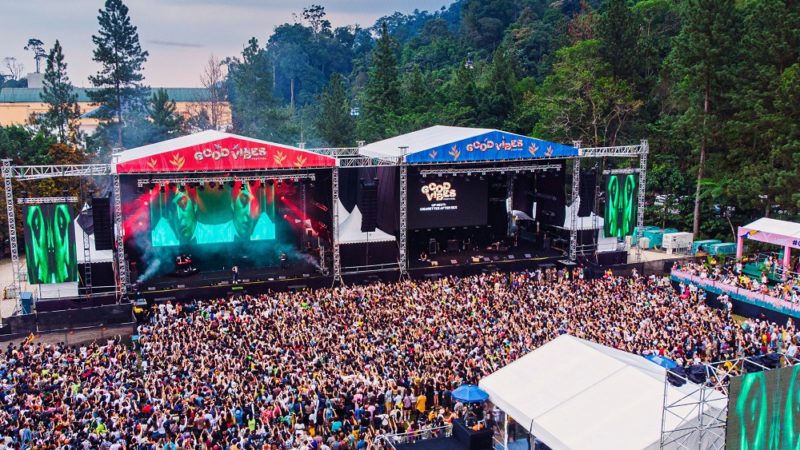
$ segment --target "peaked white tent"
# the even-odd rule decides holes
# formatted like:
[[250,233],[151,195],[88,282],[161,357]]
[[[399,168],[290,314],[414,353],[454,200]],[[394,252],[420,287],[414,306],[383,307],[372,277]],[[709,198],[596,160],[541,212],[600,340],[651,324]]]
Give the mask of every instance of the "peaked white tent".
[[357,205],[351,212],[347,212],[339,199],[337,206],[339,219],[339,240],[340,244],[370,243],[396,241],[395,237],[377,228],[374,232],[365,232],[361,230],[363,217]]
[[407,154],[411,154],[470,138],[477,137],[495,130],[489,129],[445,126],[437,125],[410,133],[404,134],[366,145],[359,149],[360,154],[377,158],[397,159],[401,156],[401,147],[407,147]]
[[[489,400],[552,449],[596,450],[605,449],[657,449],[660,445],[666,370],[642,357],[568,335],[562,335],[492,374],[480,380],[479,386],[491,395]],[[696,410],[690,397],[681,415],[691,422],[683,422],[675,416],[666,416],[666,429],[671,430],[697,420]],[[666,385],[667,400],[670,404],[696,392],[696,388],[688,384],[681,387]]]

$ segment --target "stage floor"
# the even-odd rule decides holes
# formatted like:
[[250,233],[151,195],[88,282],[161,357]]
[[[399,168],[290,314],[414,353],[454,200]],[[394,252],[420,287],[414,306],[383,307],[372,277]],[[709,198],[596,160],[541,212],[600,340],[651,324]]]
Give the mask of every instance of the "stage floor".
[[476,250],[472,250],[452,252],[445,252],[429,257],[429,261],[421,261],[418,255],[409,261],[409,269],[430,268],[435,268],[476,265],[488,265],[502,263],[510,263],[523,261],[532,262],[540,264],[549,260],[563,258],[566,254],[558,249],[537,250],[531,245],[524,243],[516,247],[510,248],[491,249],[483,248]]
[[[159,301],[197,298],[199,294],[206,298],[236,294],[256,294],[274,290],[294,290],[334,285],[332,274],[322,275],[315,267],[308,264],[297,264],[284,269],[277,267],[240,269],[238,283],[233,284],[231,271],[219,271],[199,272],[186,276],[170,275],[157,277],[138,284],[132,298],[147,298]],[[409,260],[409,275],[416,279],[428,279],[449,276],[465,276],[485,272],[533,269],[537,266],[555,264],[564,257],[564,252],[555,249],[537,250],[522,245],[516,248],[490,252],[482,250],[438,254],[428,262]],[[354,273],[342,272],[345,284],[366,284],[378,281],[397,281],[400,276],[398,267],[385,270]]]

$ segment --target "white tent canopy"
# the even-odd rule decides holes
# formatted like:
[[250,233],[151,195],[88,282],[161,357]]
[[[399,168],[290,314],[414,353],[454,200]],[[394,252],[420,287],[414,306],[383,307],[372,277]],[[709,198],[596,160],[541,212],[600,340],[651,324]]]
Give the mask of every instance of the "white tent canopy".
[[[490,396],[489,400],[553,450],[565,449],[658,449],[660,444],[666,370],[640,356],[607,347],[568,335],[563,335],[481,380],[479,384]],[[667,386],[667,401],[671,403],[695,392],[695,388],[687,384],[682,387]],[[681,425],[681,419],[668,415],[666,419],[667,430],[672,430]],[[691,421],[696,420],[696,408],[690,405],[680,412]]]
[[742,227],[751,230],[795,238],[800,238],[800,223],[786,221],[767,218],[762,218]]
[[339,220],[339,240],[340,244],[370,243],[396,241],[395,237],[377,228],[374,232],[365,232],[361,230],[363,216],[356,205],[352,211],[348,213],[339,199],[337,205]]
[[494,131],[490,129],[444,126],[438,125],[410,133],[390,138],[363,146],[359,151],[362,155],[378,158],[389,159],[398,159],[401,155],[401,147],[407,147],[407,154],[411,154],[481,135]]

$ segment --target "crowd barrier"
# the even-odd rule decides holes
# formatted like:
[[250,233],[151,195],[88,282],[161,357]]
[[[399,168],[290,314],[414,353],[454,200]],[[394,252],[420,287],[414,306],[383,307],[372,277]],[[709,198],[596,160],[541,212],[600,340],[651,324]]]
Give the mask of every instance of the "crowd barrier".
[[671,271],[671,276],[672,280],[696,285],[706,291],[716,294],[727,294],[733,299],[751,304],[752,305],[767,309],[796,318],[800,318],[800,304],[793,304],[781,299],[717,281],[704,278],[677,269]]

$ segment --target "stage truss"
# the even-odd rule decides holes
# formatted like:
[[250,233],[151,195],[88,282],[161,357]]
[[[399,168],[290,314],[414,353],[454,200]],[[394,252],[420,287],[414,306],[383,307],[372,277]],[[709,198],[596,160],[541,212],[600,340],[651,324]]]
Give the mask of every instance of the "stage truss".
[[[117,251],[116,266],[119,285],[116,293],[123,297],[127,292],[129,284],[127,263],[125,259],[120,179],[119,174],[114,173],[113,164],[51,165],[13,165],[9,158],[1,161],[4,182],[13,273],[12,288],[8,295],[18,297],[21,279],[24,275],[19,258],[18,236],[16,230],[12,180],[40,180],[52,178],[108,176],[112,177],[115,243]],[[308,150],[319,154],[337,157],[337,166],[332,168],[333,220],[332,270],[334,282],[342,282],[341,259],[339,249],[339,232],[337,204],[339,193],[339,168],[382,167],[399,167],[400,210],[398,239],[399,257],[397,268],[402,278],[408,275],[407,209],[408,169],[411,165],[405,162],[408,148],[401,147],[401,158],[381,158],[367,157],[359,154],[360,147],[341,148],[317,148]],[[637,226],[643,225],[648,145],[645,139],[637,145],[606,147],[580,148],[580,142],[574,143],[579,150],[579,157],[573,158],[572,201],[578,198],[580,187],[580,164],[582,159],[606,157],[639,158],[640,163],[638,171],[640,178],[637,221]],[[520,173],[561,168],[560,164],[532,164],[530,159],[495,161],[459,161],[420,165],[422,175],[441,174],[461,174],[497,172],[515,172]],[[239,176],[234,175],[214,176],[180,176],[176,174],[135,173],[126,175],[139,176],[138,186],[168,183],[182,184],[239,180],[285,180],[314,179],[313,174],[288,173]],[[570,218],[571,222],[569,258],[574,261],[577,257],[577,211]],[[493,163],[508,166],[478,167],[455,167],[469,164],[475,166]],[[395,270],[390,267],[385,267],[380,270]]]
[[[644,218],[647,165],[649,150],[648,140],[644,139],[637,145],[580,148],[581,142],[576,140],[573,145],[579,149],[579,157],[574,159],[573,164],[572,197],[573,202],[579,197],[580,169],[581,160],[597,158],[639,158],[639,168],[621,169],[614,169],[602,173],[639,173],[639,179],[637,219],[636,226],[641,228],[644,224]],[[577,257],[577,208],[572,208],[572,229],[570,235],[570,259],[575,261]],[[641,251],[637,245],[637,262],[641,261]]]
[[[697,448],[715,450],[725,449],[727,413],[728,409],[729,380],[733,377],[748,373],[747,367],[755,368],[759,371],[776,370],[781,368],[800,364],[800,360],[780,353],[778,368],[771,369],[752,357],[742,357],[704,364],[706,382],[698,384],[693,383],[687,378],[672,373],[665,376],[660,448],[693,449]],[[688,393],[673,401],[668,400],[668,393],[670,384],[668,380],[670,376],[682,379],[692,388]],[[668,418],[678,419],[682,425],[670,430],[666,426]]]

